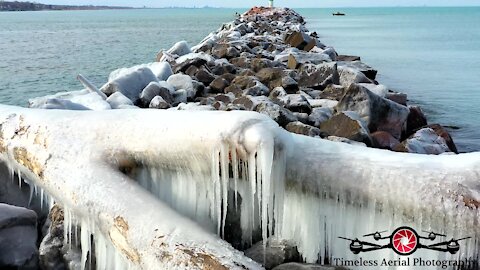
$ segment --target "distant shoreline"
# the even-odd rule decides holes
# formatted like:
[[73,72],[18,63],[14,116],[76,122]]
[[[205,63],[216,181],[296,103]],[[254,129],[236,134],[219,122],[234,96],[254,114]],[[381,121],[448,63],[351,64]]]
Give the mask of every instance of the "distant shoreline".
[[101,10],[124,9],[134,9],[131,7],[109,6],[101,6],[85,5],[81,6],[71,5],[53,5],[43,4],[28,2],[20,2],[0,1],[0,12],[32,11],[47,11],[82,10]]

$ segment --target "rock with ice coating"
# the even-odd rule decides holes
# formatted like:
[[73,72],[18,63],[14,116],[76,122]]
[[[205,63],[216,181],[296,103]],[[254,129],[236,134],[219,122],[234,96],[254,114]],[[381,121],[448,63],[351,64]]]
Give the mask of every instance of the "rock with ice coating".
[[405,152],[423,154],[431,154],[436,155],[451,151],[450,150],[444,138],[438,135],[433,129],[429,128],[423,128],[414,133],[414,134],[395,148],[396,151],[400,151]]
[[191,53],[191,50],[187,42],[185,41],[181,41],[176,43],[167,51],[169,54],[175,54],[173,55],[182,56]]
[[319,128],[322,123],[326,121],[331,117],[332,117],[333,110],[330,108],[317,107],[312,109],[312,111],[308,117],[309,122],[314,126]]
[[164,88],[165,82],[162,84],[158,82],[151,82],[144,88],[140,94],[140,103],[145,107],[149,107],[149,104],[151,104],[152,99],[157,96],[161,96],[164,102],[171,104],[174,102],[171,92],[172,89],[169,89],[165,87]]
[[286,125],[285,129],[293,133],[309,136],[314,137],[319,137],[323,134],[319,128],[303,123],[299,121],[294,121],[296,122],[291,122]]
[[187,93],[187,97],[189,98],[193,98],[196,94],[196,90],[194,86],[193,81],[190,76],[182,74],[175,74],[171,76],[170,76],[166,83],[168,83],[173,86],[176,90],[182,89]]
[[373,93],[381,97],[385,97],[386,96],[388,92],[388,88],[385,85],[379,84],[378,85],[370,83],[361,83],[357,84],[360,85],[366,88],[372,92]]
[[171,103],[166,102],[164,98],[161,96],[155,96],[151,101],[148,106],[150,108],[163,109],[167,109],[171,107]]
[[64,92],[42,97],[34,98],[29,100],[29,107],[33,108],[50,109],[56,109],[79,110],[104,110],[111,109],[109,103],[104,100],[99,94],[85,90],[79,90],[81,91]]
[[136,103],[142,90],[151,82],[159,81],[154,74],[151,69],[146,67],[142,67],[134,70],[130,70],[121,74],[114,79],[105,84],[100,90],[108,96],[116,92],[120,92],[135,103]]
[[148,66],[152,71],[159,81],[166,81],[173,73],[171,66],[168,62],[155,62]]
[[337,111],[356,111],[367,124],[370,132],[381,131],[386,131],[396,138],[400,138],[409,114],[408,108],[381,97],[373,93],[364,87],[356,84],[351,84],[342,99],[336,107]]
[[37,222],[37,216],[35,212],[31,210],[6,204],[0,203],[0,267],[10,269],[37,269],[38,250],[36,245],[37,237],[37,230],[36,226]]
[[134,105],[132,101],[125,96],[120,92],[116,92],[114,93],[108,97],[106,101],[109,103],[112,109],[118,109],[126,105],[128,106],[132,106]]
[[39,250],[39,262],[42,269],[47,269],[58,270],[65,269],[65,263],[63,254],[64,238],[64,217],[63,210],[56,204],[50,211],[49,216],[47,221],[49,224],[48,230],[40,245]]
[[375,80],[377,74],[377,70],[376,70],[360,61],[341,61],[337,62],[338,66],[347,67],[349,67],[358,70],[363,73],[366,77],[372,80]]

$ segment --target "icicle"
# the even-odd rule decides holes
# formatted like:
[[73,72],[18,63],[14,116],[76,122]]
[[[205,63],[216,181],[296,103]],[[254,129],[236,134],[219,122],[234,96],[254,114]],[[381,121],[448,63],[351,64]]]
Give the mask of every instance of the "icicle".
[[87,261],[88,255],[91,251],[91,244],[90,242],[91,234],[89,226],[90,225],[88,221],[82,220],[81,225],[81,252],[82,250],[81,259],[81,270],[85,270]]
[[30,183],[29,186],[29,197],[28,206],[30,206],[32,202],[34,192],[35,188],[35,184],[34,183]]
[[42,188],[40,188],[40,210],[43,210],[43,200],[44,192]]
[[234,182],[234,197],[235,209],[237,212],[238,208],[238,194],[237,196],[238,190],[238,186],[239,170],[238,165],[239,167],[239,163],[237,159],[237,152],[235,148],[232,148],[231,155],[232,162],[232,166]]
[[224,230],[225,226],[228,207],[228,194],[229,172],[229,147],[224,144],[221,149],[220,153],[221,167],[221,173],[222,199],[222,203],[223,207],[222,212],[222,220],[221,225],[222,227],[221,236],[224,237]]

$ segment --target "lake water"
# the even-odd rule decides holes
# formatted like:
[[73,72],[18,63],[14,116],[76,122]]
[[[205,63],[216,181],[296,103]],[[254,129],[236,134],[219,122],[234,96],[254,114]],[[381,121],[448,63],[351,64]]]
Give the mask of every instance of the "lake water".
[[[393,89],[407,93],[411,104],[421,105],[430,121],[460,128],[451,132],[460,151],[480,151],[480,21],[480,8],[374,8],[340,9],[348,15],[344,17],[332,17],[333,9],[298,9],[307,18],[309,30],[318,32],[323,43],[334,46],[339,53],[359,55],[363,61],[379,70],[379,81]],[[157,52],[163,48],[168,48],[178,40],[186,40],[192,45],[225,22],[233,20],[235,12],[241,12],[245,10],[225,9],[156,9],[150,10],[61,11],[0,13],[0,103],[24,106],[29,98],[61,91],[81,89],[81,85],[74,79],[79,72],[101,86],[112,69],[153,61]]]

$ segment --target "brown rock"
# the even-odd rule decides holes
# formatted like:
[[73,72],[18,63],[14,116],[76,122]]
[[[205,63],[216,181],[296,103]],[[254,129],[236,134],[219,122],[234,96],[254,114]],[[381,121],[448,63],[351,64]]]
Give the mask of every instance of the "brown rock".
[[428,127],[434,130],[436,134],[444,139],[447,145],[452,152],[457,153],[458,153],[457,147],[456,146],[452,138],[449,133],[445,128],[438,124],[432,124],[427,126]]
[[206,85],[208,85],[215,79],[214,75],[205,69],[201,68],[195,74],[195,78]]
[[284,108],[277,104],[271,103],[262,103],[257,106],[256,111],[260,113],[264,114],[268,116],[273,120],[279,124],[280,126],[284,127],[289,123],[295,121],[297,121],[297,119],[289,110]]
[[377,131],[371,134],[370,134],[372,141],[372,146],[376,148],[383,149],[393,150],[400,142],[390,134],[388,132],[382,131]]
[[386,94],[385,98],[386,98],[396,103],[406,106],[407,104],[408,98],[407,100],[407,95],[403,93],[395,92],[390,92]]
[[222,93],[223,93],[224,89],[230,85],[230,84],[228,81],[221,77],[218,77],[212,81],[209,86],[210,86],[211,92]]
[[344,94],[345,90],[345,88],[344,87],[339,85],[330,84],[319,94],[319,98],[322,99],[327,99],[340,101]]
[[339,84],[339,75],[336,63],[323,63],[318,65],[310,64],[305,64],[300,67],[297,77],[298,86],[311,88],[318,89],[318,88],[323,89],[330,83]]
[[409,106],[409,114],[407,120],[407,125],[405,135],[404,137],[408,137],[411,135],[417,130],[427,125],[427,120],[423,112],[419,106]]
[[337,61],[361,61],[361,58],[358,56],[342,55],[338,55],[337,57]]
[[342,112],[335,115],[329,119],[319,125],[322,132],[324,132],[329,136],[334,136],[341,137],[371,145],[371,141],[368,129],[360,118],[359,114],[352,112]]

